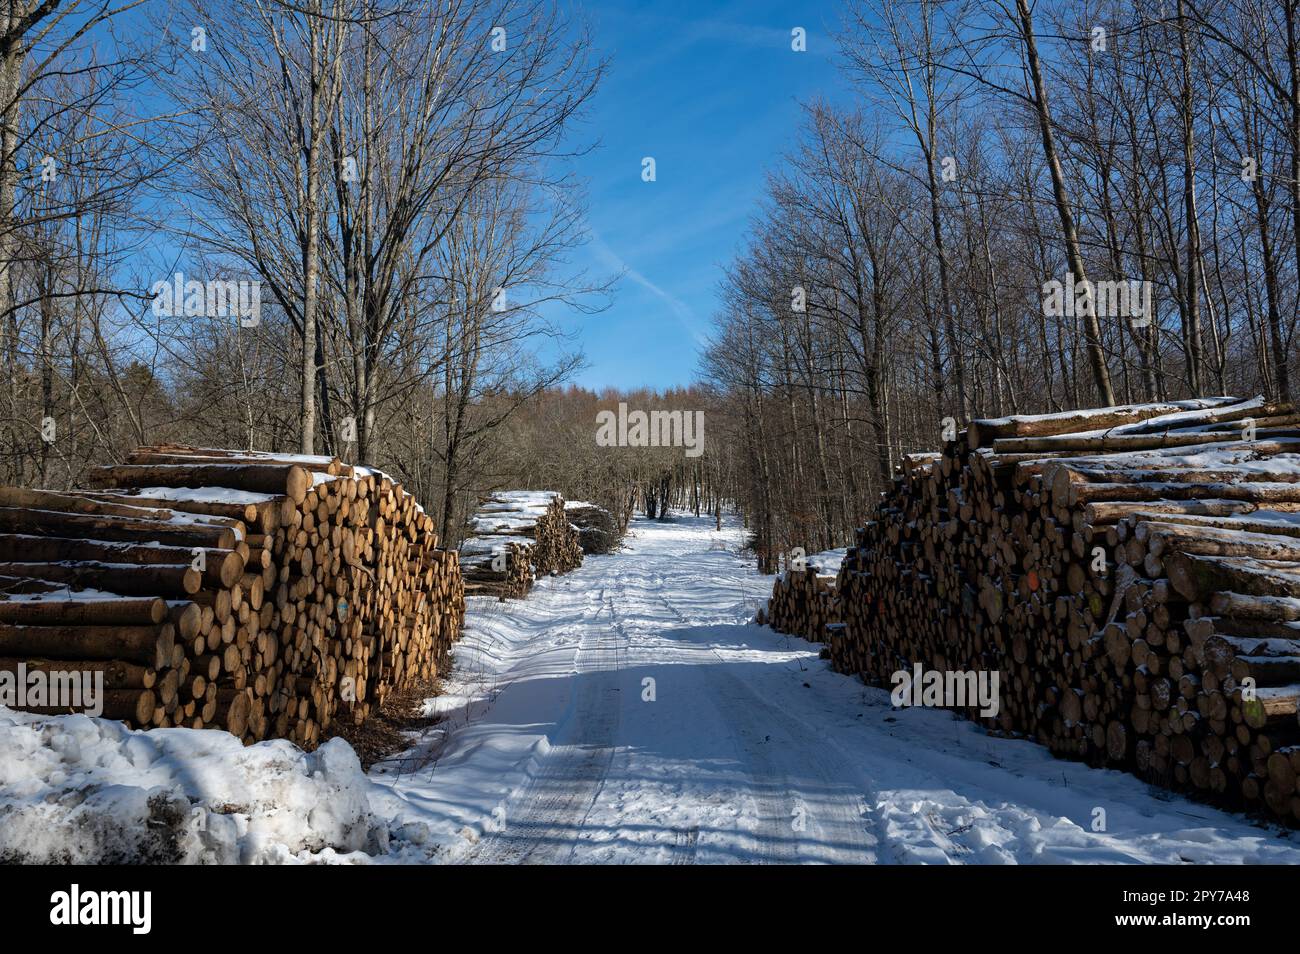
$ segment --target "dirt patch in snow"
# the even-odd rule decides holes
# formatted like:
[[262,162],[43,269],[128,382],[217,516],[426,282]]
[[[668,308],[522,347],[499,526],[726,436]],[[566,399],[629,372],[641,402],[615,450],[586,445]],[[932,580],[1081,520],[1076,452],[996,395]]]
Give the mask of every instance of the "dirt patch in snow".
[[372,767],[410,749],[413,733],[422,733],[441,720],[441,716],[427,714],[426,700],[441,693],[441,680],[426,680],[392,693],[377,711],[373,710],[365,724],[360,727],[338,723],[332,726],[326,736],[344,738],[357,753],[364,771],[369,772]]

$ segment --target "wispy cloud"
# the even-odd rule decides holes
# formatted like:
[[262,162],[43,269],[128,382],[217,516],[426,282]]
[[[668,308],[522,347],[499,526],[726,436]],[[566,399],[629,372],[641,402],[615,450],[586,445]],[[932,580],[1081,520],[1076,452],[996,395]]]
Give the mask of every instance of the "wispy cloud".
[[[767,26],[724,17],[693,19],[667,16],[639,10],[614,19],[628,35],[649,34],[659,37],[659,41],[652,49],[620,60],[620,69],[626,75],[640,75],[665,61],[684,54],[703,43],[732,50],[741,45],[759,51],[788,52],[792,27],[798,25],[815,28],[817,24],[791,22],[790,26]],[[745,16],[743,9],[737,9],[737,15]]]
[[707,338],[699,327],[692,307],[663,288],[630,264],[606,244],[599,234],[593,231],[591,235],[591,248],[600,260],[608,266],[616,268],[628,278],[662,301],[685,331],[690,335],[696,344],[703,345],[707,343]]

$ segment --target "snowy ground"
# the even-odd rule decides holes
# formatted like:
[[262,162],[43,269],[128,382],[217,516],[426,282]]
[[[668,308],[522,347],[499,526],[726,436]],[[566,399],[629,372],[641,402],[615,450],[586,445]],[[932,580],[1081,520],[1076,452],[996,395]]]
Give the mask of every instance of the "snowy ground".
[[[814,645],[747,624],[771,585],[738,555],[739,529],[714,533],[709,521],[683,518],[669,524],[637,523],[628,550],[590,560],[575,574],[543,581],[524,602],[474,598],[447,694],[429,703],[446,717],[404,756],[363,775],[350,747],[336,740],[308,756],[282,740],[245,748],[226,733],[173,729],[142,733],[83,717],[41,719],[0,709],[0,860],[318,862],[606,862],[681,863],[814,861],[896,863],[1250,862],[1300,864],[1300,839],[1148,787],[1130,776],[1055,760],[1034,744],[992,738],[939,710],[892,710],[887,694],[830,671]],[[1098,807],[1106,812],[1106,832],[1090,830]]]
[[[1040,746],[991,737],[942,711],[891,709],[887,694],[830,671],[814,645],[747,624],[771,585],[738,556],[739,529],[714,533],[710,521],[684,518],[665,525],[640,521],[627,551],[589,560],[579,572],[543,582],[525,602],[474,601],[448,694],[435,702],[448,718],[413,757],[371,777],[391,789],[391,812],[424,818],[442,859],[467,862],[615,862],[678,863],[822,861],[871,863],[1300,862],[1300,840],[1154,789],[1127,775],[1054,760]],[[1091,831],[1095,808],[1105,809],[1107,832]]]

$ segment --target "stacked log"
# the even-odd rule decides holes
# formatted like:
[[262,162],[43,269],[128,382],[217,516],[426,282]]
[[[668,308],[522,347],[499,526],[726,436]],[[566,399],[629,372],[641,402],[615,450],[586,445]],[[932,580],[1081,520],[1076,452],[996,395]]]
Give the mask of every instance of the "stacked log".
[[564,503],[565,513],[570,524],[577,530],[579,545],[584,555],[603,555],[612,552],[618,545],[621,536],[616,519],[610,511],[591,503],[568,501]]
[[825,641],[829,627],[841,623],[839,603],[835,585],[839,562],[810,557],[802,565],[780,574],[774,583],[772,595],[767,604],[758,614],[756,623],[769,625],[778,632],[799,636],[810,641]]
[[460,550],[468,592],[516,598],[526,595],[536,577],[567,573],[581,565],[583,554],[577,529],[568,520],[562,495],[549,491],[502,491],[486,497],[469,521],[470,536],[462,543]]
[[[569,521],[566,511],[564,499],[558,494],[553,494],[549,502],[534,524],[530,535],[534,541],[531,557],[535,572],[540,576],[565,574],[581,566],[583,555],[577,530]],[[507,498],[505,506],[510,507],[514,501]]]
[[974,422],[939,454],[911,458],[844,560],[836,585],[844,625],[827,627],[833,666],[887,687],[900,669],[998,673],[1000,696],[997,716],[983,719],[973,703],[960,710],[994,730],[1034,739],[1061,755],[1128,770],[1152,782],[1293,821],[1300,820],[1300,722],[1300,416],[1292,406],[1223,398]]
[[527,595],[535,581],[531,555],[532,544],[510,536],[500,535],[467,538],[462,544],[459,552],[466,595],[488,595],[519,600]]
[[463,622],[464,600],[456,552],[437,549],[431,520],[399,485],[377,471],[350,467],[330,458],[247,453],[161,444],[138,449],[123,464],[96,468],[88,476],[95,489],[56,493],[0,487],[0,588],[0,667],[86,668],[103,672],[110,705],[103,714],[140,727],[221,727],[249,742],[277,736],[313,748],[336,720],[360,724],[391,690],[437,675]]

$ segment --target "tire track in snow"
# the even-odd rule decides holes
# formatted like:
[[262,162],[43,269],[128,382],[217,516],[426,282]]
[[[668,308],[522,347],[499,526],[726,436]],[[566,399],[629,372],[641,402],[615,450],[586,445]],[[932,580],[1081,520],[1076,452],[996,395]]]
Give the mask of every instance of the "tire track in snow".
[[[510,798],[501,830],[487,833],[463,861],[482,863],[563,863],[571,861],[584,840],[594,834],[585,824],[595,812],[618,749],[622,702],[619,681],[620,657],[630,649],[629,625],[636,624],[638,657],[653,657],[668,627],[699,630],[717,625],[710,616],[688,616],[665,594],[664,560],[668,560],[668,576],[680,574],[683,554],[652,557],[648,563],[601,580],[599,593],[588,593],[587,602],[595,605],[595,615],[565,629],[581,633],[575,651],[573,677],[577,682],[576,696],[536,775]],[[933,856],[937,831],[918,817],[911,837],[875,814],[878,799],[866,774],[849,768],[855,761],[831,741],[820,728],[770,701],[762,690],[729,671],[734,667],[715,646],[707,647],[716,664],[701,667],[703,689],[738,758],[744,779],[735,794],[753,805],[744,815],[747,826],[737,833],[746,844],[736,846],[755,862],[782,864],[828,859],[874,863],[902,860],[901,844],[919,835]],[[694,864],[700,839],[700,826],[687,824],[672,831],[667,860],[673,864]],[[664,608],[671,619],[627,616],[624,609],[647,596]]]
[[[714,646],[708,647],[718,665],[705,667],[706,679],[714,684],[711,700],[731,730],[738,749],[746,754],[745,772],[750,781],[748,796],[756,803],[754,838],[760,863],[795,864],[809,855],[816,859],[818,846],[833,844],[837,853],[848,852],[848,860],[841,855],[835,860],[870,864],[878,861],[873,848],[882,841],[883,831],[869,805],[868,787],[847,782],[844,767],[852,761],[833,763],[821,756],[826,734],[787,711],[773,706],[763,693],[728,671],[727,662]],[[684,627],[700,628],[655,586],[655,597]],[[656,574],[656,583],[663,584],[663,577]]]
[[679,829],[675,831],[675,839],[670,864],[675,865],[691,865],[695,863],[696,848],[699,834],[699,825],[686,829]]
[[[548,753],[543,757],[540,771],[510,801],[498,831],[491,831],[463,861],[480,863],[565,863],[571,859],[580,839],[586,819],[602,789],[616,750],[622,704],[619,681],[620,657],[626,646],[626,634],[616,615],[605,585],[596,601],[598,610],[578,642],[572,678],[577,682],[575,701]],[[609,610],[613,625],[609,631],[600,626],[599,615],[601,609]]]
[[758,858],[765,863],[787,864],[807,860],[828,860],[821,849],[833,847],[836,862],[876,863],[874,849],[880,838],[868,829],[877,828],[855,773],[847,770],[848,762],[833,763],[822,756],[825,735],[769,702],[761,692],[728,671],[724,664],[710,668],[709,678],[717,685],[712,701],[724,713],[749,759],[744,770],[751,781],[751,796],[758,807],[756,832]]

